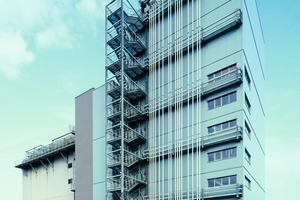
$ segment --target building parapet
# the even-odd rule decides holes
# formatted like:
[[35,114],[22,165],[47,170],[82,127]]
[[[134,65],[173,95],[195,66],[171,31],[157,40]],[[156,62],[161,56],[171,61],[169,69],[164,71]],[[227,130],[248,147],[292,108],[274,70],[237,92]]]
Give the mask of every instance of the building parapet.
[[18,168],[26,168],[37,161],[41,160],[42,159],[46,159],[54,156],[63,152],[65,152],[76,149],[75,148],[75,132],[71,132],[64,135],[53,140],[51,141],[53,142],[47,145],[40,145],[29,150],[25,152],[25,158],[15,162],[15,167]]

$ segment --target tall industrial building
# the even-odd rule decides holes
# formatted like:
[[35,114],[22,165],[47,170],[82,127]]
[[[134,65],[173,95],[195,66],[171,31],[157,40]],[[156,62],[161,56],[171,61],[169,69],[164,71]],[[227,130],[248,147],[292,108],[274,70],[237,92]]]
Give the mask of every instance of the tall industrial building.
[[[106,103],[105,122],[101,122],[106,133],[105,144],[98,148],[99,152],[106,152],[105,170],[101,172],[102,179],[94,192],[94,199],[130,199],[228,199],[263,200],[265,195],[264,170],[265,149],[264,144],[264,84],[265,80],[264,63],[264,41],[256,0],[142,0],[138,1],[114,0],[106,6],[106,80],[104,98]],[[97,191],[103,192],[97,195]]]

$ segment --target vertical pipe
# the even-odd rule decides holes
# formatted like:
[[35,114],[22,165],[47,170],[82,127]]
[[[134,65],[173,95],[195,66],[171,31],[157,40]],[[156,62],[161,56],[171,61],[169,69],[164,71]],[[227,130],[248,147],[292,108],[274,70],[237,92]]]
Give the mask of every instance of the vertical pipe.
[[125,180],[124,173],[124,23],[124,9],[123,0],[121,0],[121,17],[120,21],[121,25],[121,65],[121,101],[120,99],[121,107],[121,148],[121,199],[123,200],[124,198],[124,178]]
[[[105,72],[105,82],[106,80],[105,87],[106,94],[105,99],[105,104],[107,107],[108,99],[107,101],[108,96],[107,91],[107,83],[108,75],[107,62],[107,58],[106,56],[105,63],[105,67],[106,65]],[[106,16],[105,23],[105,41],[107,42],[107,10],[108,9],[106,5],[105,10],[105,18]],[[106,160],[105,175],[107,178],[107,170],[108,172],[107,165],[107,134],[105,134],[106,146],[105,144]],[[108,197],[108,187],[107,189],[108,185],[106,180],[105,184],[106,184],[105,188],[106,188],[105,194],[106,200]],[[105,130],[107,130],[107,109],[106,107],[105,112],[106,120],[105,126]],[[106,42],[105,49],[105,54],[107,57],[107,44]],[[75,191],[74,193],[74,200],[75,200]]]

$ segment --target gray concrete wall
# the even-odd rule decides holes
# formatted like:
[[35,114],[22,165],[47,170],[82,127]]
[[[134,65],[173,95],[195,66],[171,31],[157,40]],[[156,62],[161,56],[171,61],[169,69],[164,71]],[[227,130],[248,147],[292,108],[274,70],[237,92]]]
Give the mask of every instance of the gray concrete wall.
[[93,101],[93,93],[94,89],[91,89],[80,95],[75,98],[75,113],[76,135],[76,142],[75,144],[76,150],[75,154],[76,158],[76,195],[75,193],[76,200],[91,200],[93,197],[93,162]]
[[93,122],[94,120],[93,127],[93,199],[95,200],[106,199],[106,138],[105,134],[106,126],[106,117],[105,113],[106,105],[105,100],[106,96],[105,89],[105,85],[103,85],[93,91]]

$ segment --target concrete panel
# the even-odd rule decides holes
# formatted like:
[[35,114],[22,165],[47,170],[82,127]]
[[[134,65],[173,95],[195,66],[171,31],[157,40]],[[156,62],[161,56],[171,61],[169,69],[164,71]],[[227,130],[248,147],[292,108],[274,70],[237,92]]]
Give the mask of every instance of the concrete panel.
[[92,146],[93,128],[93,93],[94,89],[91,89],[79,96],[75,100],[75,111],[76,115],[75,119],[76,129],[76,163],[76,200],[85,200],[92,199],[93,194],[92,190],[93,186],[93,174],[92,176],[93,168],[93,150]]

